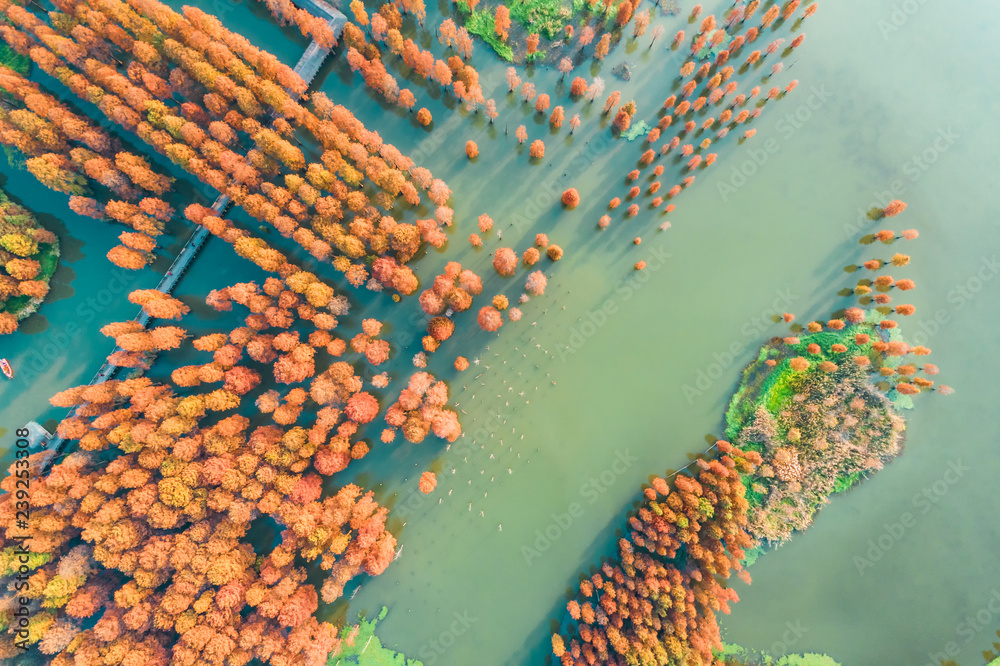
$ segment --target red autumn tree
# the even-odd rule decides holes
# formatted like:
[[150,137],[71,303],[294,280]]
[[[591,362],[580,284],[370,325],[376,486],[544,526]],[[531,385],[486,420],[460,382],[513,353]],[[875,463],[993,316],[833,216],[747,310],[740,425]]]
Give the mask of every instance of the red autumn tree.
[[493,265],[498,274],[505,277],[512,276],[516,269],[518,261],[516,253],[510,248],[504,247],[497,249],[494,255]]
[[495,33],[502,42],[506,42],[508,38],[508,33],[511,23],[509,10],[505,5],[499,4],[496,8],[494,17]]
[[425,494],[430,494],[436,488],[437,482],[436,475],[432,472],[426,471],[421,474],[418,485],[420,491]]
[[499,310],[492,306],[484,306],[479,311],[477,319],[479,325],[483,330],[491,332],[495,331],[501,327],[503,323],[502,315]]
[[580,196],[576,188],[570,188],[565,190],[561,199],[564,205],[569,208],[575,208],[580,202]]

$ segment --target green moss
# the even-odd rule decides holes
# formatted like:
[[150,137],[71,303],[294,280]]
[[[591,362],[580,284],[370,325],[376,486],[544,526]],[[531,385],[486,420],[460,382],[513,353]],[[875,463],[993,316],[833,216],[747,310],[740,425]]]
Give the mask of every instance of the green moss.
[[[469,33],[477,35],[485,42],[492,47],[499,57],[508,62],[513,62],[513,53],[511,47],[499,39],[495,32],[495,24],[493,14],[488,11],[480,11],[469,14],[466,20],[465,26]],[[469,8],[460,1],[458,6],[467,12]]]
[[[384,606],[375,620],[369,621],[359,617],[359,633],[355,637],[352,645],[343,644],[343,649],[339,654],[330,657],[327,662],[329,666],[346,666],[350,665],[367,666],[423,666],[421,661],[413,659],[408,659],[400,653],[385,648],[374,634],[377,623],[386,617],[388,609]],[[351,631],[351,627],[345,627],[340,638],[346,639]]]

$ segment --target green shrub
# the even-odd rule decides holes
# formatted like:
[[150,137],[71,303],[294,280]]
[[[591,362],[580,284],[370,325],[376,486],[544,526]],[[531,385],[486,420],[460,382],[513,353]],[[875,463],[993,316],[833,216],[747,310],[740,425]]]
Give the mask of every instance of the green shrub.
[[[489,10],[471,13],[466,20],[465,26],[469,33],[477,35],[485,41],[504,61],[513,62],[513,53],[511,47],[499,39],[495,32],[495,23],[493,14]],[[459,3],[460,7],[467,9],[464,4]]]
[[519,22],[531,33],[543,35],[549,39],[553,39],[561,32],[572,13],[569,6],[564,6],[562,0],[524,0],[508,3],[511,18]]

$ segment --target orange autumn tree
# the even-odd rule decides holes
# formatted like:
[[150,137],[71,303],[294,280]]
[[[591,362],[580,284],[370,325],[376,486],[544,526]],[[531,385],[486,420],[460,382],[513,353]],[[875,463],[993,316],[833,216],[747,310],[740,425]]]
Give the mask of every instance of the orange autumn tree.
[[461,428],[455,412],[444,408],[448,401],[448,389],[446,384],[427,372],[419,372],[411,376],[406,388],[401,391],[398,400],[386,410],[385,421],[393,428],[400,428],[405,438],[412,443],[421,443],[431,431],[437,436],[452,443],[461,435]]
[[[340,648],[336,629],[313,618],[320,597],[332,603],[356,574],[379,574],[393,559],[395,540],[385,529],[387,510],[356,486],[348,485],[323,500],[320,474],[333,474],[340,451],[350,460],[365,456],[367,443],[349,441],[360,423],[370,422],[379,411],[376,399],[364,391],[348,363],[334,364],[329,373],[335,393],[314,392],[322,406],[312,427],[292,427],[310,393],[298,386],[282,395],[273,390],[257,399],[258,407],[278,424],[250,428],[246,417],[227,413],[261,382],[259,372],[238,365],[245,350],[256,362],[282,361],[277,352],[299,353],[298,333],[267,334],[268,327],[286,328],[294,316],[315,326],[307,341],[337,356],[344,348],[329,332],[338,325],[331,315],[317,312],[308,303],[321,297],[331,313],[346,313],[339,297],[316,293],[317,281],[301,270],[283,279],[269,278],[262,288],[245,282],[215,291],[208,300],[216,309],[231,309],[234,303],[247,307],[246,327],[196,338],[194,348],[213,355],[212,363],[175,370],[174,379],[178,387],[220,382],[223,386],[176,395],[170,385],[155,385],[147,378],[73,388],[52,398],[55,405],[76,408],[57,428],[60,435],[76,441],[80,451],[45,473],[42,459],[35,457],[32,551],[35,580],[53,580],[72,571],[70,584],[38,588],[29,594],[34,617],[40,618],[30,641],[55,664],[100,663],[124,649],[153,664],[214,659],[221,654],[234,663],[321,663]],[[171,348],[182,341],[183,331],[170,326],[144,331],[136,321],[109,324],[102,330],[131,350]],[[438,414],[447,399],[447,388],[427,384],[421,410],[436,435],[455,438],[460,431],[455,413]],[[251,522],[265,514],[284,527],[278,547],[257,561],[246,535]],[[299,562],[316,560],[329,574],[319,593],[308,583]],[[8,528],[14,522],[11,477],[2,483],[8,493],[0,496],[0,516]],[[379,321],[363,320],[363,335],[370,339],[381,332]],[[152,293],[136,292],[135,301],[163,300]],[[2,657],[14,654],[10,640],[0,644]]]
[[[169,386],[155,385],[145,378],[71,389],[52,398],[56,406],[77,406],[74,416],[60,423],[59,433],[79,441],[80,450],[41,474],[48,452],[32,456],[31,540],[28,544],[32,575],[38,583],[65,580],[67,584],[41,585],[27,592],[35,621],[30,641],[55,664],[102,663],[125,650],[151,664],[226,658],[234,662],[311,663],[340,649],[335,628],[314,618],[319,596],[294,558],[317,559],[331,575],[324,587],[324,598],[334,598],[344,582],[361,570],[378,574],[392,558],[396,541],[384,529],[386,510],[353,485],[321,501],[319,477],[307,471],[314,447],[306,446],[306,432],[262,426],[250,431],[247,418],[233,414],[211,425],[200,421],[217,406],[210,393],[176,396]],[[250,523],[265,514],[286,527],[278,547],[258,562],[246,536]],[[14,535],[13,476],[2,482],[7,493],[0,497],[0,519]],[[4,636],[0,648],[5,658],[17,653],[10,637]],[[3,548],[13,547],[9,536],[3,536]]]
[[[721,583],[734,571],[747,578],[740,561],[751,541],[745,529],[748,505],[739,475],[751,472],[761,459],[756,452],[745,453],[720,440],[717,444],[721,455],[718,460],[696,460],[698,469],[694,475],[678,474],[671,484],[659,477],[645,490],[643,506],[629,518],[627,534],[618,541],[616,555],[605,562],[595,574],[584,578],[567,606],[569,619],[552,640],[553,654],[566,666],[578,663],[624,664],[641,663],[678,664],[713,663],[713,651],[722,648],[715,612],[728,612],[729,603],[738,600],[735,592]],[[526,546],[525,556],[529,558],[537,554]]]
[[496,8],[494,18],[494,27],[496,35],[503,42],[507,41],[511,24],[509,9],[504,4],[499,4]]
[[179,319],[190,312],[190,308],[179,300],[155,289],[134,291],[129,294],[129,301],[141,306],[144,312],[155,318],[164,319]]

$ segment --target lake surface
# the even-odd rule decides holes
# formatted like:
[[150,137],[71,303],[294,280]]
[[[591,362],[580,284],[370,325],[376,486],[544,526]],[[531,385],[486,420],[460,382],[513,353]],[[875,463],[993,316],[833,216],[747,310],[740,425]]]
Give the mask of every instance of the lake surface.
[[[381,576],[365,580],[356,598],[327,610],[332,618],[390,606],[378,630],[384,644],[430,664],[544,664],[551,628],[577,575],[612,551],[625,514],[650,476],[681,467],[722,430],[722,411],[759,344],[785,330],[769,320],[773,312],[795,312],[801,321],[825,317],[848,302],[836,293],[856,281],[842,267],[899,250],[913,256],[912,266],[892,272],[918,282],[911,299],[918,312],[903,323],[904,338],[930,346],[954,397],[922,396],[908,416],[906,452],[893,464],[822,511],[813,527],[754,564],[752,586],[736,583],[742,600],[722,622],[724,640],[763,650],[825,652],[844,664],[928,664],[953,641],[961,663],[976,663],[1000,624],[994,616],[977,631],[968,624],[1000,588],[1000,535],[995,521],[998,429],[991,383],[1000,368],[993,327],[998,320],[996,134],[980,124],[1000,110],[988,73],[1000,50],[989,29],[1000,21],[1000,6],[984,0],[962,4],[846,0],[826,3],[802,28],[809,35],[778,80],[800,79],[800,88],[763,112],[752,142],[722,141],[718,161],[676,200],[678,210],[666,217],[647,211],[598,233],[595,225],[643,149],[640,141],[612,140],[597,106],[569,100],[554,70],[539,67],[520,74],[584,121],[572,138],[505,96],[505,67],[479,42],[473,58],[487,97],[496,97],[500,116],[493,126],[442,99],[435,85],[407,84],[436,119],[430,132],[371,94],[340,57],[327,63],[315,85],[452,187],[456,222],[449,245],[420,259],[415,268],[426,286],[450,259],[484,274],[484,295],[520,296],[525,272],[506,280],[488,270],[495,233],[479,251],[466,244],[480,213],[492,215],[506,245],[522,252],[539,231],[567,250],[559,264],[539,263],[550,279],[546,294],[523,305],[524,317],[490,335],[477,329],[474,310],[457,316],[458,331],[431,359],[428,369],[449,382],[466,434],[449,448],[437,439],[381,445],[332,482],[358,481],[394,507],[390,524],[402,547],[401,557]],[[2,163],[3,187],[61,236],[64,259],[45,307],[0,344],[20,375],[0,385],[0,426],[11,430],[28,420],[62,417],[46,400],[53,392],[88,381],[113,345],[94,330],[105,322],[133,318],[126,290],[154,287],[158,276],[150,271],[120,276],[104,256],[122,229],[72,215],[64,199]],[[622,42],[606,59],[599,75],[639,107],[635,119],[654,123],[678,67],[664,39],[648,51],[646,36],[633,48]],[[214,238],[178,288],[178,297],[195,307],[197,318],[181,323],[197,334],[236,320],[197,305],[211,289],[264,275]],[[342,324],[355,329],[364,315],[386,320],[396,355],[388,368],[394,383],[380,395],[390,402],[410,374],[420,340],[406,333],[426,321],[413,297],[393,308],[387,295],[350,290],[354,311]],[[291,64],[303,46],[293,31],[270,25],[257,3],[201,4]],[[875,228],[862,211],[901,197],[910,207],[889,229],[918,228],[921,238],[902,247],[859,246],[856,239]],[[534,166],[513,137],[518,124],[546,143],[546,158]],[[158,378],[199,355],[164,356],[150,373]],[[417,492],[416,479],[428,467],[438,472],[438,488],[428,497]],[[557,195],[572,185],[584,199],[575,211],[562,211]],[[614,80],[609,69],[625,58],[633,68],[630,82]],[[177,224],[163,254],[175,253],[190,228]],[[670,37],[686,18],[653,16]],[[450,368],[458,353],[480,362],[462,374]],[[471,164],[463,154],[465,140],[476,140],[481,156]],[[677,167],[668,160],[664,188],[680,180]],[[907,512],[916,520],[900,534],[894,527]],[[428,8],[428,26],[438,22],[443,4]],[[589,61],[571,74],[592,78]],[[641,258],[650,265],[639,274],[631,266]],[[64,339],[72,324],[87,331]],[[363,434],[377,441],[379,422]],[[316,269],[336,281],[330,266]]]

